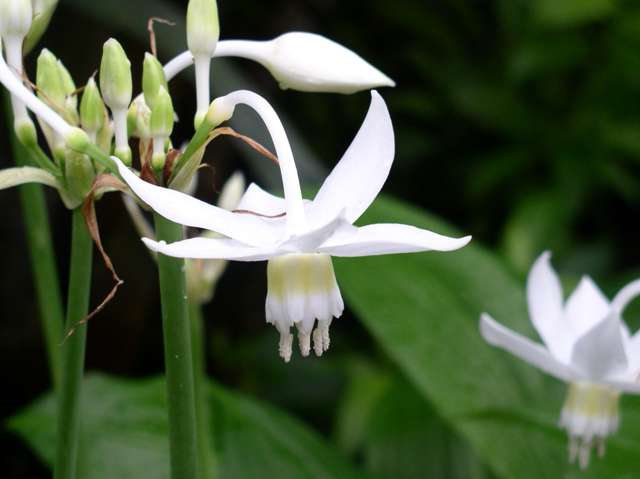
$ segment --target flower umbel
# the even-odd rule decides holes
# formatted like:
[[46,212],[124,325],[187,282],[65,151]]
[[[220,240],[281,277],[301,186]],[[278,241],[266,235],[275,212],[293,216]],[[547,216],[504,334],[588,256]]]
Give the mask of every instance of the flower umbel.
[[269,288],[266,305],[267,320],[276,326],[280,334],[280,354],[286,360],[290,359],[292,338],[289,328],[297,326],[302,355],[310,352],[310,336],[314,338],[314,350],[319,355],[329,347],[328,329],[331,319],[341,314],[343,307],[330,256],[361,256],[434,250],[449,251],[464,247],[471,237],[454,239],[408,225],[396,224],[380,224],[357,227],[353,225],[379,193],[389,173],[394,158],[394,137],[392,124],[385,102],[377,92],[372,92],[371,105],[360,130],[345,154],[325,181],[313,201],[303,200],[295,164],[289,143],[279,118],[268,103],[256,94],[246,91],[238,91],[215,100],[216,107],[232,113],[236,105],[245,104],[253,108],[263,119],[271,135],[279,162],[284,190],[284,199],[274,196],[251,184],[234,213],[205,203],[179,192],[146,183],[118,161],[121,176],[142,200],[158,213],[177,223],[218,232],[226,238],[195,238],[168,244],[142,238],[149,248],[165,255],[188,258],[213,258],[244,261],[269,260],[268,272]]
[[540,345],[508,329],[496,322],[487,314],[482,315],[480,325],[482,336],[491,344],[506,350],[543,371],[569,384],[569,389],[559,425],[568,432],[569,440],[569,457],[571,462],[578,461],[582,468],[587,468],[591,451],[595,447],[602,456],[606,438],[618,430],[618,398],[621,392],[640,394],[640,384],[637,380],[640,369],[640,333],[631,336],[620,315],[631,300],[640,294],[640,279],[632,282],[623,288],[610,303],[592,280],[586,275],[565,303],[559,280],[550,263],[550,252],[545,252],[535,262],[529,274],[527,285],[527,294],[531,321],[545,344]]

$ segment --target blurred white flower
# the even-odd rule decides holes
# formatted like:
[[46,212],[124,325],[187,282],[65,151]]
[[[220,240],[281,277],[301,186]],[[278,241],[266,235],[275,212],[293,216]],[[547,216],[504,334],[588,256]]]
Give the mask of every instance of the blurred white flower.
[[139,197],[159,214],[177,223],[215,231],[227,238],[195,238],[168,244],[142,238],[150,249],[171,256],[189,258],[213,258],[244,261],[268,260],[268,291],[266,303],[266,320],[276,326],[280,334],[280,354],[287,362],[291,357],[293,337],[289,329],[294,325],[298,328],[300,351],[306,356],[310,353],[312,335],[316,354],[321,355],[329,346],[328,328],[333,317],[339,317],[343,309],[343,301],[335,278],[331,256],[361,256],[426,251],[430,250],[449,251],[461,248],[469,242],[470,237],[454,239],[408,225],[396,224],[379,224],[357,227],[352,225],[375,199],[387,178],[394,156],[394,132],[385,102],[377,92],[372,92],[371,106],[360,130],[345,154],[325,181],[313,201],[303,200],[295,164],[289,143],[279,118],[265,100],[252,92],[238,91],[212,102],[217,108],[233,112],[236,105],[243,103],[254,108],[263,119],[273,139],[282,175],[284,198],[273,196],[252,183],[234,213],[207,204],[177,191],[159,187],[143,181],[121,163],[117,162],[122,177]]
[[559,280],[550,263],[550,252],[545,252],[535,262],[528,276],[527,291],[530,318],[544,344],[539,344],[502,326],[485,313],[481,316],[480,327],[483,337],[491,344],[507,351],[547,373],[569,384],[569,390],[561,415],[560,426],[566,430],[569,437],[569,454],[571,463],[577,459],[583,469],[588,465],[592,448],[596,448],[601,456],[604,452],[604,444],[607,437],[618,430],[618,399],[621,392],[640,393],[638,374],[640,370],[640,333],[631,336],[620,315],[631,300],[640,294],[640,280],[634,281],[621,290],[610,303],[591,279],[586,275],[565,303]]

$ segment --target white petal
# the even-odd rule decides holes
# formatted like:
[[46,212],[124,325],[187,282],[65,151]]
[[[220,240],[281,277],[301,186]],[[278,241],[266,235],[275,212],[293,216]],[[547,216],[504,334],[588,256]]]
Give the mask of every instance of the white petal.
[[500,347],[528,363],[553,376],[564,381],[569,382],[575,379],[576,375],[572,368],[556,359],[547,349],[542,346],[519,334],[512,331],[498,323],[486,313],[481,314],[480,326],[481,334],[486,341],[495,346]]
[[265,245],[275,241],[278,231],[272,226],[252,215],[246,214],[235,214],[223,209],[206,203],[178,191],[153,185],[142,180],[132,172],[116,157],[112,157],[118,168],[121,176],[137,196],[159,214],[179,224],[211,230],[250,245]]
[[208,238],[199,237],[167,244],[163,241],[159,242],[146,238],[141,239],[149,249],[169,256],[181,258],[204,259],[221,259],[243,261],[261,261],[270,258],[274,253],[273,249],[248,246],[228,238]]
[[395,147],[393,128],[387,107],[381,96],[373,90],[370,108],[359,131],[340,161],[326,179],[313,201],[313,208],[329,217],[335,217],[340,210],[346,208],[346,218],[352,222],[357,220],[377,196],[386,180],[393,162]]
[[611,304],[612,309],[621,314],[631,301],[640,295],[640,280],[635,280],[630,283],[621,289],[616,295],[612,301]]
[[335,218],[325,224],[304,232],[303,234],[292,236],[278,246],[280,250],[288,252],[317,252],[324,243],[332,236],[352,236],[356,228],[341,215]]
[[604,383],[621,392],[633,394],[640,394],[640,382],[624,381],[604,381]]
[[569,325],[564,321],[562,308],[563,302],[562,289],[558,278],[550,263],[551,254],[545,251],[536,261],[530,271],[527,281],[527,296],[530,318],[538,333],[551,352],[557,357],[567,362],[569,361],[573,339]]
[[251,183],[249,187],[246,191],[235,209],[250,211],[266,216],[275,217],[286,213],[286,204],[284,198],[278,197],[267,192],[254,183]]
[[584,276],[574,291],[567,300],[565,307],[565,316],[571,327],[576,338],[581,336],[595,325],[606,317],[610,310],[610,303],[590,277]]
[[571,359],[571,364],[590,380],[596,381],[617,376],[626,372],[628,367],[628,362],[626,354],[620,319],[618,315],[612,314],[598,323],[577,340],[573,348]]
[[470,236],[459,238],[452,238],[412,226],[401,224],[373,224],[343,232],[328,239],[318,250],[336,256],[351,257],[427,251],[452,251],[463,247],[471,240]]

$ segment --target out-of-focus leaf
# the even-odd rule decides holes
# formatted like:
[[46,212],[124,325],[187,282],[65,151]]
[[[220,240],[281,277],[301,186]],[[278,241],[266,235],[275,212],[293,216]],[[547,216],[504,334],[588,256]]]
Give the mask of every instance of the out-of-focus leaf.
[[[524,289],[494,257],[476,243],[458,252],[387,256],[335,261],[338,277],[347,301],[384,349],[417,388],[435,407],[439,415],[467,438],[478,455],[502,478],[536,479],[568,477],[631,478],[637,469],[637,458],[640,453],[640,431],[623,425],[620,434],[609,441],[609,452],[603,460],[595,460],[587,473],[578,473],[578,468],[567,464],[565,436],[556,426],[565,388],[531,367],[485,344],[478,331],[478,316],[483,311],[488,311],[507,326],[535,338],[525,312]],[[392,200],[380,198],[365,215],[363,223],[383,221],[413,224],[447,234],[459,234],[440,221],[422,212]],[[638,401],[624,400],[623,414],[631,424],[638,415]]]
[[[168,478],[168,428],[165,405],[165,386],[162,378],[137,381],[118,379],[100,375],[92,375],[86,379],[83,386],[81,446],[78,477],[85,479],[117,478],[122,479],[147,477],[157,479]],[[219,455],[220,477],[239,478],[310,478],[363,477],[319,438],[297,421],[270,407],[215,386],[210,386],[211,417],[215,427],[214,441]],[[8,426],[31,445],[45,463],[51,464],[54,456],[55,436],[55,399],[49,394],[12,419]]]
[[[503,237],[503,249],[512,266],[524,276],[537,256],[544,250],[551,250],[557,253],[561,252],[567,245],[569,238],[569,232],[572,225],[573,206],[551,190],[530,195],[517,205],[506,225]],[[560,209],[559,204],[563,205]]]
[[553,26],[574,26],[602,19],[613,13],[617,7],[617,0],[534,0],[534,15],[542,24]]
[[352,381],[345,399],[345,406],[337,419],[337,427],[343,439],[348,439],[351,453],[357,452],[361,456],[369,471],[382,477],[401,479],[436,478],[459,479],[477,479],[490,477],[488,473],[475,456],[466,442],[450,429],[435,413],[431,405],[395,371],[381,371],[372,367],[359,364],[352,372]]

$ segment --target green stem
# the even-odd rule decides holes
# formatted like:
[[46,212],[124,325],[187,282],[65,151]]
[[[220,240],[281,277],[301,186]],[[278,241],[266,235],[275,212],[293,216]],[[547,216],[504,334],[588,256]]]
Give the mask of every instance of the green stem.
[[196,401],[197,437],[199,475],[200,479],[212,479],[216,477],[216,464],[214,452],[210,442],[211,433],[209,409],[207,405],[206,383],[207,379],[206,368],[206,341],[205,328],[201,306],[193,301],[189,301],[189,310],[192,336],[193,354],[194,384]]
[[[197,479],[197,469],[196,412],[190,330],[184,270],[184,260],[159,254],[157,259],[158,263],[162,309],[169,426],[171,474],[172,479]],[[155,213],[154,217],[157,240],[169,242],[183,240],[183,228]]]
[[[61,355],[60,346],[64,317],[53,243],[51,235],[47,208],[42,186],[34,184],[22,185],[19,190],[26,232],[26,236],[30,257],[30,261],[44,335],[52,384],[55,391],[59,390],[61,376]],[[15,162],[18,166],[30,166],[35,163],[28,150],[20,143],[15,135],[10,135]],[[7,115],[7,124],[13,124],[8,103],[4,102]]]
[[87,315],[89,304],[93,245],[80,208],[73,211],[72,236],[66,326],[67,330],[75,329],[72,335],[66,339],[62,347],[63,361],[62,388],[59,395],[56,452],[54,471],[54,479],[74,479],[76,475],[77,458],[78,454],[81,384],[83,375],[87,324],[76,326]]

